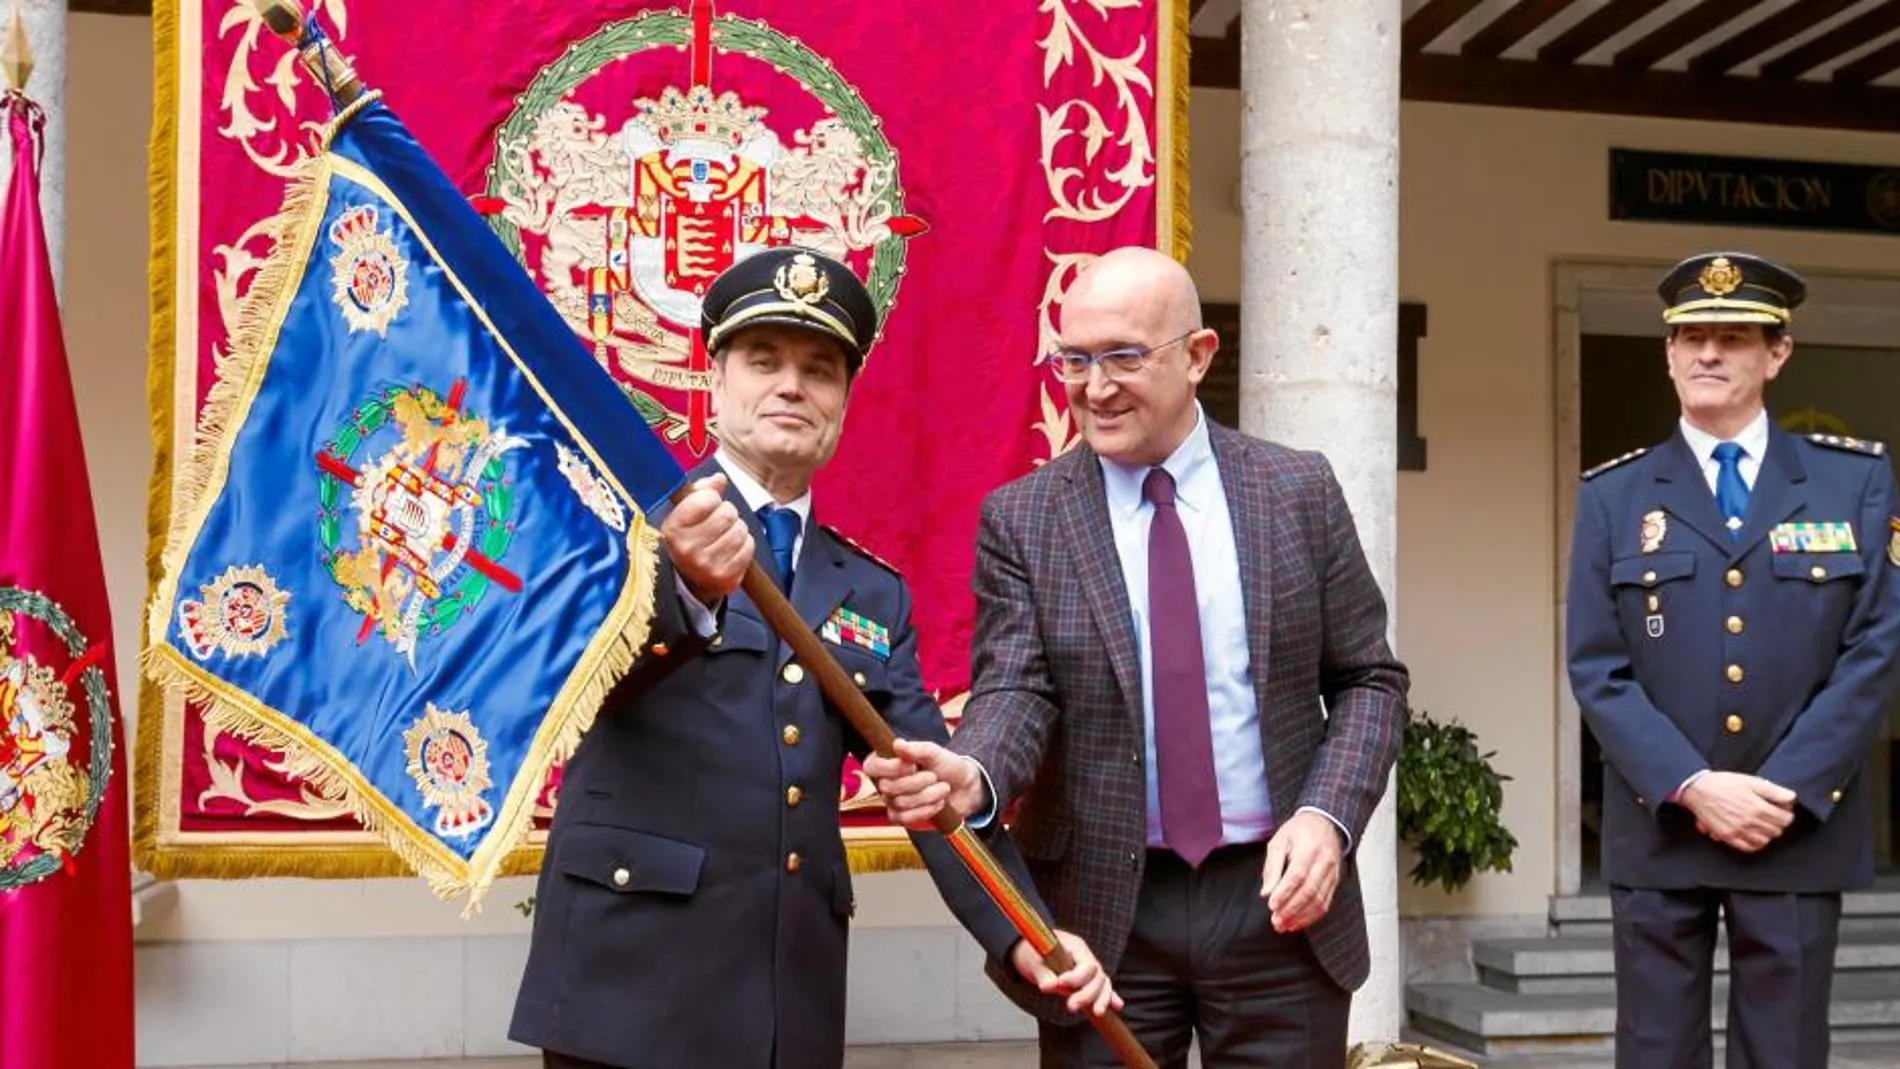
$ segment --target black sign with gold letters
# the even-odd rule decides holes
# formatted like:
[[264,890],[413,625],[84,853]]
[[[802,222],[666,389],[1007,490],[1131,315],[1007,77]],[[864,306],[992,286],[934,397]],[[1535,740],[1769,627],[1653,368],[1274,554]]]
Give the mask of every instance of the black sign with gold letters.
[[1610,217],[1617,220],[1753,226],[1900,234],[1900,166],[1888,167],[1616,149],[1610,151]]

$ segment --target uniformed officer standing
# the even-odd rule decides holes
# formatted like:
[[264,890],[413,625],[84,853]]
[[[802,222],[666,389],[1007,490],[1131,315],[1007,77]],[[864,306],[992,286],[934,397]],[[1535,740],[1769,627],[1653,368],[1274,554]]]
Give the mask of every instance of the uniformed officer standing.
[[[702,330],[714,358],[711,388],[722,446],[660,525],[665,543],[648,646],[568,763],[538,889],[531,948],[509,1035],[543,1050],[549,1067],[827,1069],[843,1062],[848,921],[855,904],[837,809],[843,757],[866,749],[738,586],[753,557],[782,583],[794,607],[903,738],[948,739],[940,709],[922,688],[908,587],[895,572],[812,520],[811,479],[836,450],[850,388],[876,332],[876,306],[848,267],[808,250],[784,247],[750,256],[722,274],[704,296]],[[1052,990],[1070,990],[1076,1008],[1106,1006],[1113,992],[1088,948],[1064,933],[1077,967],[1059,978],[1048,973],[935,833],[913,836],[947,902],[984,947]],[[1028,894],[1034,886],[1007,836],[991,836],[992,850]]]
[[1787,325],[1806,292],[1802,278],[1765,258],[1730,252],[1685,259],[1662,282],[1668,370],[1683,413],[1674,437],[1585,472],[1578,500],[1567,609],[1569,675],[1578,701],[1605,754],[1603,868],[1614,911],[1618,1069],[1698,1069],[1712,1065],[1710,1006],[1718,917],[1726,921],[1730,962],[1727,1064],[1733,1069],[1819,1069],[1828,1063],[1828,1006],[1843,891],[1868,885],[1872,877],[1870,813],[1862,761],[1886,719],[1900,643],[1900,521],[1893,521],[1894,482],[1883,445],[1851,438],[1786,434],[1769,421],[1762,395],[1794,350]]

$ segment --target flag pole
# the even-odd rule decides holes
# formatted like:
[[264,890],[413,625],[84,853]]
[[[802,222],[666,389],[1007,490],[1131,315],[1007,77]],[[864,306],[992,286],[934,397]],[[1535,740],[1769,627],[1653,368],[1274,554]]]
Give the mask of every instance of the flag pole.
[[[754,559],[748,566],[741,586],[777,634],[812,675],[825,696],[876,754],[894,757],[895,733],[799,616],[777,584]],[[985,892],[1049,968],[1060,974],[1074,967],[1073,958],[988,849],[954,809],[946,804],[933,818],[934,825]],[[363,96],[367,89],[348,62],[325,36],[306,33],[304,14],[291,0],[257,0],[258,11],[270,30],[297,50],[306,69],[344,107]],[[1157,1069],[1119,1015],[1112,1010],[1090,1019],[1128,1069]],[[683,485],[671,497],[676,504],[690,489]]]

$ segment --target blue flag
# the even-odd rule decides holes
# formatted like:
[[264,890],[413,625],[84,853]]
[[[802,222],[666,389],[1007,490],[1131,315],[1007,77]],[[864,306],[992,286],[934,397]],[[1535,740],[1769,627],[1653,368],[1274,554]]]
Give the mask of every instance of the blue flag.
[[277,221],[277,246],[254,287],[205,412],[149,622],[148,671],[202,703],[213,726],[285,751],[316,788],[343,799],[442,895],[481,894],[528,831],[535,799],[552,763],[569,752],[614,681],[633,661],[653,606],[657,535],[645,518],[681,483],[681,469],[520,266],[385,105],[373,96],[344,112],[326,149],[297,180]]

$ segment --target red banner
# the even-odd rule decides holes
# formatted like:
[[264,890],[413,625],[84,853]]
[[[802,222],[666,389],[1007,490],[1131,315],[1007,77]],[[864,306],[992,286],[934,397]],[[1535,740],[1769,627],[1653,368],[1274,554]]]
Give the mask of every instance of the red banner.
[[[717,447],[706,396],[707,357],[692,333],[705,283],[734,259],[777,244],[804,244],[841,256],[867,280],[885,324],[854,392],[840,453],[817,481],[817,519],[874,549],[910,579],[926,677],[953,716],[967,682],[975,524],[981,496],[1073,444],[1074,431],[1055,383],[1042,364],[1061,292],[1077,267],[1109,247],[1143,243],[1185,256],[1186,0],[1026,0],[776,4],[754,0],[679,0],[673,3],[528,2],[480,8],[443,0],[375,6],[359,0],[317,0],[315,10],[368,85],[378,90],[512,248],[646,420],[691,464]],[[170,465],[184,456],[241,298],[268,250],[263,222],[279,208],[286,174],[330,112],[325,94],[260,23],[249,0],[208,0],[158,8],[158,136],[154,138],[154,404],[168,433],[158,443],[153,538],[162,542],[174,500]],[[392,858],[279,756],[209,730],[189,707],[146,690],[139,762],[141,863],[159,875],[358,875],[401,871]],[[847,777],[847,833],[859,868],[904,864],[913,856],[855,775]]]
[[134,1024],[127,811],[109,607],[81,438],[40,209],[38,168],[44,113],[17,93],[0,90],[0,126],[6,126],[14,164],[0,216],[0,1069],[133,1069]]

